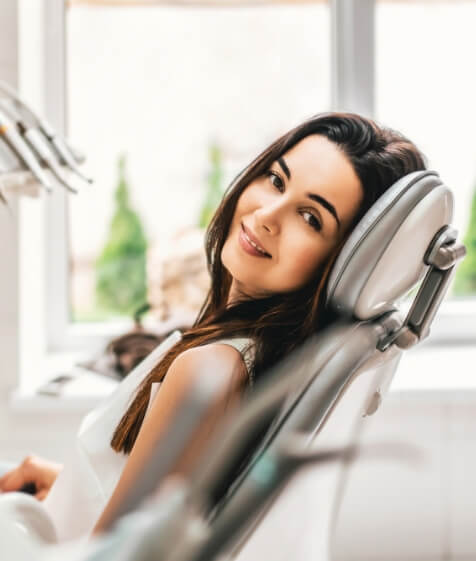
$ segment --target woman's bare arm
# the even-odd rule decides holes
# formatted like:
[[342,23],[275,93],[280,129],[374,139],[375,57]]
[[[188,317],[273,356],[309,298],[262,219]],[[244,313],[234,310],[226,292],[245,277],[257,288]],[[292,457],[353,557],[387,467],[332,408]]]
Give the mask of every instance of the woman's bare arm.
[[142,467],[149,456],[151,448],[163,432],[169,428],[169,423],[178,409],[182,406],[184,398],[192,384],[205,376],[220,377],[220,390],[212,403],[202,423],[196,428],[191,445],[184,452],[173,472],[187,475],[193,466],[196,459],[216,428],[220,426],[220,421],[229,406],[237,402],[247,378],[247,372],[241,354],[235,348],[224,344],[215,343],[186,350],[174,360],[144,420],[133,448],[117,485],[106,507],[93,530],[94,534],[101,532],[123,499],[127,491],[134,483]]

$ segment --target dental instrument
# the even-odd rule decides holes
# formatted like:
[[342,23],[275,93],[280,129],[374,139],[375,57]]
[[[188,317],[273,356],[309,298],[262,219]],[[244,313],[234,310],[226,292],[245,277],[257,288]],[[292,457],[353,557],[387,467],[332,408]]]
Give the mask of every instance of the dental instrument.
[[68,145],[64,139],[60,137],[54,129],[45,119],[41,118],[24,102],[10,85],[0,79],[0,92],[9,97],[19,110],[25,112],[44,136],[54,149],[61,159],[62,163],[68,167],[81,178],[88,183],[92,183],[93,180],[82,173],[77,164],[79,163],[74,152]]
[[64,177],[57,162],[54,154],[45,141],[43,136],[40,132],[23,121],[19,113],[13,111],[4,101],[0,100],[0,107],[4,112],[15,124],[19,133],[25,140],[44,166],[50,169],[53,176],[57,179],[59,183],[72,193],[78,193],[77,189],[71,186]]
[[35,156],[28,145],[17,131],[15,127],[5,115],[0,110],[0,135],[4,138],[6,143],[19,158],[28,170],[32,173],[35,178],[48,192],[52,192],[52,184],[38,162]]

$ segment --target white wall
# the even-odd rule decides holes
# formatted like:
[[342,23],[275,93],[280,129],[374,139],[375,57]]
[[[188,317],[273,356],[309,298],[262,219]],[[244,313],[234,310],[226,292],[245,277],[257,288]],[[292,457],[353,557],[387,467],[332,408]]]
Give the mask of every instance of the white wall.
[[418,461],[409,458],[363,459],[355,463],[350,470],[333,543],[333,561],[462,560],[476,558],[476,534],[473,527],[476,516],[476,449],[474,445],[476,436],[476,391],[450,391],[427,391],[393,392],[388,395],[380,410],[365,430],[362,441],[363,446],[378,442],[402,442],[414,446],[422,455]]

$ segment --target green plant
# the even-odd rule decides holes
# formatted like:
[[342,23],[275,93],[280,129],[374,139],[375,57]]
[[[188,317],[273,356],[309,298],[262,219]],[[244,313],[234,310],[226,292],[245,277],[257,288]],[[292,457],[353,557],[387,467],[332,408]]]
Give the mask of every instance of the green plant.
[[204,202],[200,211],[198,224],[200,228],[206,228],[220,202],[223,195],[223,179],[222,156],[222,152],[219,146],[215,143],[211,143],[208,151],[211,168],[207,176],[207,190],[205,196]]
[[476,296],[476,189],[475,189],[472,200],[471,210],[469,224],[463,242],[466,247],[467,252],[466,256],[457,268],[453,289],[455,294],[467,294],[472,293]]
[[147,244],[140,218],[130,205],[128,184],[125,171],[126,163],[126,158],[123,154],[118,161],[118,183],[115,193],[116,207],[110,224],[108,237],[105,245],[96,262],[96,300],[99,307],[118,314],[131,315],[146,302],[147,295],[146,276],[146,256]]

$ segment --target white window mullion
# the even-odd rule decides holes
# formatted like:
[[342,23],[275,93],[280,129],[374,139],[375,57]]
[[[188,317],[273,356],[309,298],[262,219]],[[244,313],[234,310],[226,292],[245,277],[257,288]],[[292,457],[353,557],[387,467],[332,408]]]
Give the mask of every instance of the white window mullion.
[[370,117],[374,116],[375,64],[374,54],[375,46],[374,16],[375,4],[374,0],[331,0],[331,44],[332,60],[331,64],[332,72],[332,109],[337,110],[342,110],[354,112]]
[[[0,250],[2,258],[2,273],[0,277],[0,362],[1,366],[0,391],[11,387],[17,383],[19,371],[19,248],[19,202],[15,197],[11,197],[9,214],[3,207],[0,220]],[[18,62],[19,58],[18,45],[18,6],[16,0],[5,0],[0,3],[0,18],[2,30],[0,34],[0,77],[15,87],[18,85]]]
[[[46,300],[47,304],[46,325],[48,350],[54,350],[65,346],[69,322],[69,275],[68,271],[69,253],[66,190],[55,188],[45,202],[46,222]],[[66,100],[65,59],[66,55],[65,42],[65,0],[49,0],[44,3],[44,47],[45,57],[44,61],[45,113],[47,119],[60,135],[65,133]]]

